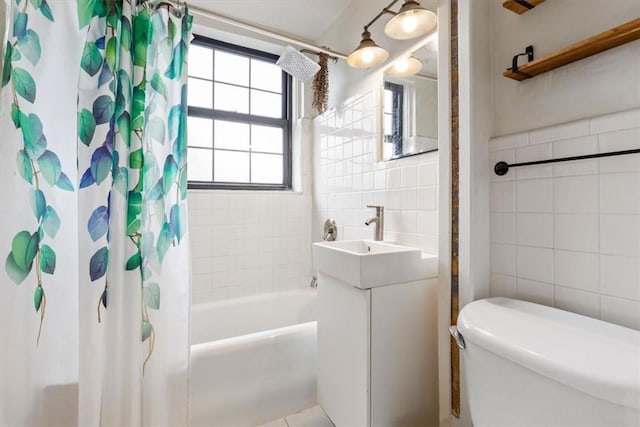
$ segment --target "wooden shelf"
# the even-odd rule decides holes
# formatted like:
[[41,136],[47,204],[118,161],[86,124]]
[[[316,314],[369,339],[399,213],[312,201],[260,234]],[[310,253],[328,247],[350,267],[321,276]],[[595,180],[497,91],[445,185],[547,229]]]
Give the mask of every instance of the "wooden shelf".
[[503,76],[520,81],[525,80],[554,69],[636,40],[640,39],[640,17],[629,22],[596,35],[571,45],[558,51],[525,64],[519,66],[517,71],[513,72],[511,68],[503,72]]
[[507,9],[511,11],[520,15],[532,9],[545,1],[546,0],[518,0],[520,1],[514,0],[507,0],[503,2],[502,6]]

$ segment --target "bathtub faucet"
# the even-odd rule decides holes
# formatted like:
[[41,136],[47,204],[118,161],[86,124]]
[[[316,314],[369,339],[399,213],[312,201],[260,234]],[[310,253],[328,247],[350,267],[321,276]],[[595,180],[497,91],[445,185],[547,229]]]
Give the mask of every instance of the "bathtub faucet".
[[374,241],[382,241],[384,233],[384,206],[367,205],[367,208],[376,208],[376,216],[371,218],[367,219],[364,224],[368,226],[373,223],[377,224],[376,225],[375,232],[375,236]]

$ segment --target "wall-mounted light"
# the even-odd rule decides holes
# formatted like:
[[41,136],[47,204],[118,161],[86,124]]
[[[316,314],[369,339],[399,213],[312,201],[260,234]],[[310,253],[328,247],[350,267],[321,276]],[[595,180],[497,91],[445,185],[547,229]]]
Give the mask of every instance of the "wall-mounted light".
[[379,64],[385,61],[389,57],[389,52],[383,48],[378,46],[371,38],[371,34],[366,28],[362,35],[362,39],[358,47],[347,57],[347,62],[351,67],[358,68],[368,68]]
[[357,48],[349,55],[347,61],[350,66],[357,68],[369,68],[381,64],[387,59],[389,55],[388,51],[378,45],[371,39],[371,35],[368,30],[370,26],[385,14],[390,14],[395,16],[385,25],[385,34],[392,38],[402,40],[412,39],[426,34],[433,30],[437,24],[437,17],[435,13],[420,6],[417,0],[404,0],[404,3],[397,13],[389,9],[400,0],[394,0],[371,20],[364,28],[361,41]]
[[404,4],[395,16],[387,22],[384,30],[386,35],[392,38],[402,40],[410,39],[425,35],[436,27],[437,23],[437,17],[435,13],[420,6],[419,2],[412,0],[405,0]]
[[394,62],[392,66],[386,69],[386,74],[396,77],[407,77],[418,73],[422,69],[423,65],[421,61],[417,58],[412,55],[407,57],[398,59]]

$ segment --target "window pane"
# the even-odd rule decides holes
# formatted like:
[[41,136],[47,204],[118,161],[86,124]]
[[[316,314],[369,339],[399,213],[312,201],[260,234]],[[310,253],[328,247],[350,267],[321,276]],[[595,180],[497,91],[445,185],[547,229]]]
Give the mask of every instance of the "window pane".
[[393,133],[393,129],[392,122],[393,116],[390,114],[384,114],[384,135],[390,135]]
[[213,120],[195,117],[188,117],[188,145],[200,147],[213,148]]
[[282,96],[277,94],[255,90],[251,90],[251,114],[269,117],[278,118],[282,117]]
[[198,80],[200,79],[188,78],[188,104],[192,106],[207,108],[212,108],[212,83],[209,81]]
[[238,150],[244,150],[248,151],[250,146],[250,141],[249,124],[245,123],[240,123],[217,120],[215,122],[215,148],[219,149],[222,148]]
[[393,101],[392,103],[393,96],[393,92],[390,90],[385,90],[384,93],[384,111],[389,113],[392,112],[393,108]]
[[251,61],[251,86],[254,88],[266,90],[281,93],[282,91],[282,70],[275,64],[253,59]]
[[257,151],[283,154],[283,131],[281,128],[277,128],[264,126],[252,125],[251,128],[251,147],[252,151]]
[[249,153],[245,152],[238,152],[215,150],[214,158],[215,162],[214,166],[215,172],[215,181],[228,182],[249,182]]
[[212,181],[212,150],[195,148],[188,148],[188,180],[193,181]]
[[192,44],[189,49],[189,57],[188,72],[189,76],[193,76],[213,80],[213,51],[209,48],[198,46]]
[[252,171],[252,183],[279,184],[283,183],[283,155],[261,154],[252,154],[251,173]]
[[219,83],[215,83],[215,109],[241,113],[249,113],[249,90],[246,88],[241,88]]
[[215,51],[215,81],[230,83],[245,86],[249,86],[249,58],[241,56],[220,51]]

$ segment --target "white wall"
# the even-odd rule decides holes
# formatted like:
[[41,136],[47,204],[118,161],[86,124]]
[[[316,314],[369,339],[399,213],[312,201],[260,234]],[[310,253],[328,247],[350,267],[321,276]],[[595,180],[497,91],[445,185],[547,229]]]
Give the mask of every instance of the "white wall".
[[313,241],[321,240],[324,220],[331,217],[336,220],[340,240],[374,238],[374,226],[366,227],[363,222],[376,214],[365,205],[383,205],[385,209],[385,240],[417,247],[428,253],[437,253],[437,218],[438,178],[437,153],[429,153],[387,162],[377,162],[377,149],[379,130],[377,103],[380,88],[376,88],[363,95],[351,98],[339,106],[314,119],[315,129],[313,165],[314,175],[313,200]]
[[[293,138],[292,145],[293,191],[192,190],[188,192],[190,230],[192,237],[192,304],[203,303],[264,293],[308,287],[311,277],[311,158],[312,130],[310,120],[304,118],[305,112],[303,97],[304,85],[295,81]],[[197,15],[194,33],[236,44],[277,54],[283,50],[283,46],[274,43],[263,37],[223,25]]]
[[640,16],[640,3],[636,0],[575,0],[549,1],[522,15],[518,15],[501,7],[502,0],[492,0],[492,25],[491,52],[487,52],[492,58],[492,80],[484,83],[493,85],[495,135],[503,135],[632,108],[640,107],[640,41],[636,41],[560,68],[523,82],[519,82],[503,77],[502,72],[511,66],[511,59],[516,54],[522,52],[527,45],[533,45],[536,57],[543,56]]
[[[383,8],[389,4],[389,0],[355,0],[350,3],[336,21],[329,27],[327,31],[315,41],[319,44],[329,46],[334,50],[349,54],[358,46],[364,26],[380,12]],[[330,65],[330,87],[329,106],[333,108],[352,96],[365,93],[373,82],[379,82],[382,77],[378,73],[385,64],[369,69],[354,69],[349,67],[344,60],[337,63]],[[384,27],[391,15],[385,15],[373,24],[369,29],[375,42],[390,52],[389,63],[410,49],[416,44],[417,40],[400,41],[391,39],[384,34]],[[422,0],[420,5],[431,10],[436,10],[437,0]],[[398,11],[399,4],[391,8]]]
[[[515,297],[552,306],[640,330],[640,154],[523,168],[511,171],[503,177],[493,176],[491,186],[492,295]],[[626,111],[494,139],[491,143],[493,161],[516,162],[640,148],[640,109]]]
[[[487,296],[489,281],[491,295],[506,295],[529,299],[638,328],[638,267],[640,263],[631,250],[638,242],[636,206],[630,206],[639,192],[633,158],[609,160],[620,167],[603,168],[597,160],[595,169],[585,170],[592,162],[579,162],[573,165],[576,176],[563,176],[560,168],[549,169],[546,176],[535,177],[536,171],[524,169],[510,172],[507,178],[497,179],[491,170],[496,160],[512,161],[562,155],[571,149],[581,151],[612,149],[617,144],[640,146],[640,139],[628,140],[638,131],[629,129],[616,133],[622,127],[634,127],[635,112],[609,118],[592,117],[640,107],[640,41],[629,44],[520,83],[503,77],[502,73],[510,64],[512,56],[533,43],[537,58],[639,16],[640,4],[634,0],[570,0],[547,2],[520,16],[502,8],[502,0],[460,0],[460,141],[461,147],[460,288],[461,304]],[[592,233],[595,221],[598,248],[556,246],[573,234]],[[620,224],[610,224],[613,218],[626,222],[627,252],[606,253],[610,248],[600,246],[621,232]],[[563,134],[539,129],[583,118],[582,130]],[[600,204],[604,193],[626,200],[627,206],[617,206],[624,212],[610,213]],[[599,197],[589,212],[580,212],[580,197]],[[541,197],[551,201],[542,212],[527,212]],[[452,423],[458,426],[471,425],[465,410],[465,392],[463,388],[463,418]],[[595,268],[597,272],[577,284],[576,277]],[[584,227],[566,222],[568,218],[588,220]],[[569,201],[560,199],[555,187],[561,188]],[[490,136],[524,133],[489,141]],[[617,180],[619,188],[602,187]],[[565,139],[586,135],[585,141]],[[544,141],[535,137],[548,134]]]
[[308,287],[311,279],[311,128],[311,120],[301,119],[295,125],[293,148],[294,191],[188,190],[189,221],[192,249],[192,303],[196,304],[252,295]]

